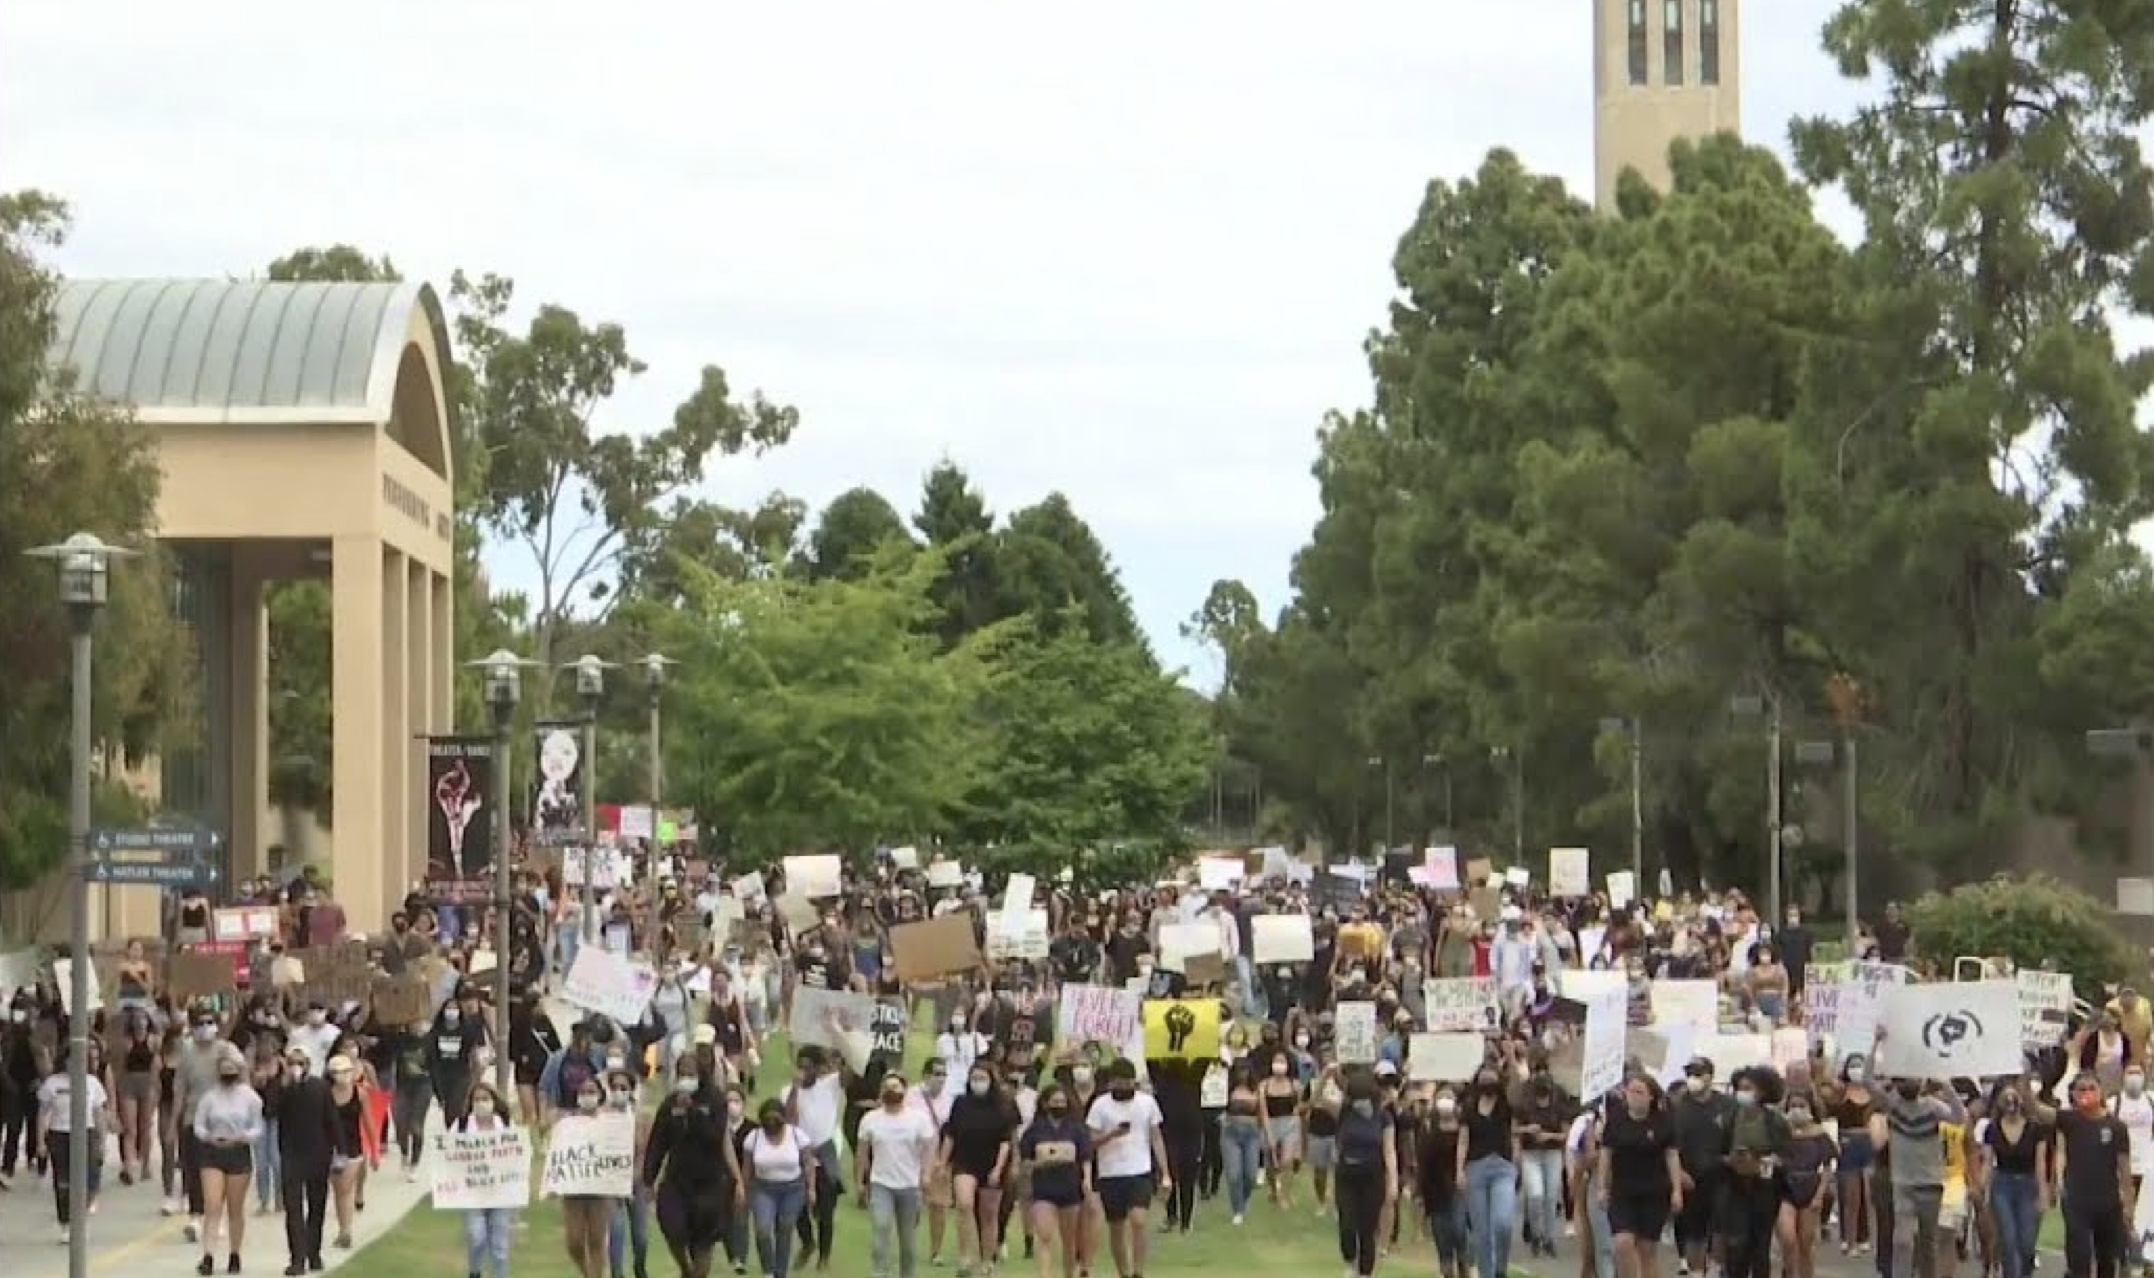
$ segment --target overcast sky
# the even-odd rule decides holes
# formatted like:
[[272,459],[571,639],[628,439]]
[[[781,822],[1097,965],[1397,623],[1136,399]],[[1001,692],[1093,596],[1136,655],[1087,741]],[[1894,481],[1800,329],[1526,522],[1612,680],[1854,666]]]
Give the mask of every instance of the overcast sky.
[[[1246,0],[745,3],[573,5],[540,0],[318,4],[104,0],[12,6],[0,45],[0,182],[44,187],[73,201],[79,224],[60,265],[77,275],[246,275],[295,246],[349,241],[441,285],[456,266],[512,274],[524,296],[622,323],[651,371],[618,398],[602,424],[630,431],[665,421],[706,361],[802,410],[802,431],[783,453],[720,467],[715,492],[743,503],[778,488],[815,503],[866,482],[910,512],[925,471],[946,456],[968,469],[999,513],[1063,489],[1106,542],[1163,657],[1209,682],[1212,664],[1176,633],[1215,577],[1243,578],[1271,611],[1286,599],[1289,561],[1316,516],[1312,434],[1323,412],[1368,398],[1360,342],[1392,293],[1388,259],[1429,178],[1468,173],[1489,146],[1507,145],[1591,195],[1592,156],[1589,0],[1365,0],[1333,5]],[[1830,0],[1772,0],[1743,14],[1746,132],[1779,147],[1791,113],[1844,110],[1856,100],[1817,48]],[[529,570],[505,559],[496,569],[512,584]]]

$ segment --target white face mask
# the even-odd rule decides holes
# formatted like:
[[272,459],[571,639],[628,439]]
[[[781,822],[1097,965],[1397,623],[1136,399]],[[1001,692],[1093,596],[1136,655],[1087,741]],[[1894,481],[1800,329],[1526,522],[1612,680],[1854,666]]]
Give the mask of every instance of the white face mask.
[[491,1099],[482,1097],[474,1100],[472,1106],[473,1116],[480,1118],[491,1118],[495,1112],[495,1104]]
[[2125,1091],[2130,1094],[2136,1096],[2142,1093],[2145,1088],[2145,1079],[2143,1075],[2133,1074],[2127,1074],[2124,1078],[2123,1083]]

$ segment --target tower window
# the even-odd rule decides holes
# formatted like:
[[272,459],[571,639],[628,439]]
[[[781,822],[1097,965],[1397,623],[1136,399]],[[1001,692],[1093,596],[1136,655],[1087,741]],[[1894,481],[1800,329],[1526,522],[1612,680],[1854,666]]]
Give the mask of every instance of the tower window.
[[1628,0],[1628,71],[1630,84],[1644,87],[1649,81],[1647,15],[1647,0]]
[[1664,77],[1666,85],[1677,86],[1684,84],[1684,62],[1682,0],[1664,0]]
[[1720,39],[1719,0],[1699,0],[1700,32],[1699,83],[1708,86],[1717,86],[1720,81]]

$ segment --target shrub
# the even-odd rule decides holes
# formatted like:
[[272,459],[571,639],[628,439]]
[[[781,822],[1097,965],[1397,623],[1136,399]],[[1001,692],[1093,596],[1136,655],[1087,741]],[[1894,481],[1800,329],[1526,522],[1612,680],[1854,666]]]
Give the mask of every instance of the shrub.
[[1909,917],[1914,949],[1948,971],[1957,956],[2009,957],[2016,965],[2033,968],[2052,962],[2056,970],[2072,973],[2079,997],[2100,1001],[2104,985],[2133,980],[2144,974],[2139,952],[2113,929],[2110,906],[2046,875],[2021,878],[2000,876],[1986,882],[1964,885],[1946,894],[1931,892],[1913,905]]

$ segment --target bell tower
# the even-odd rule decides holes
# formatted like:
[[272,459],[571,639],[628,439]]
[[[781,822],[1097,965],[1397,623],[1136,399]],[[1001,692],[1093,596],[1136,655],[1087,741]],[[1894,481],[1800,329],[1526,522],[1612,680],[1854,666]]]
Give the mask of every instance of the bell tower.
[[1667,150],[1674,139],[1740,130],[1739,0],[1590,0],[1594,7],[1596,204],[1605,211],[1612,208],[1619,175],[1632,167],[1650,182],[1663,187],[1668,180]]

